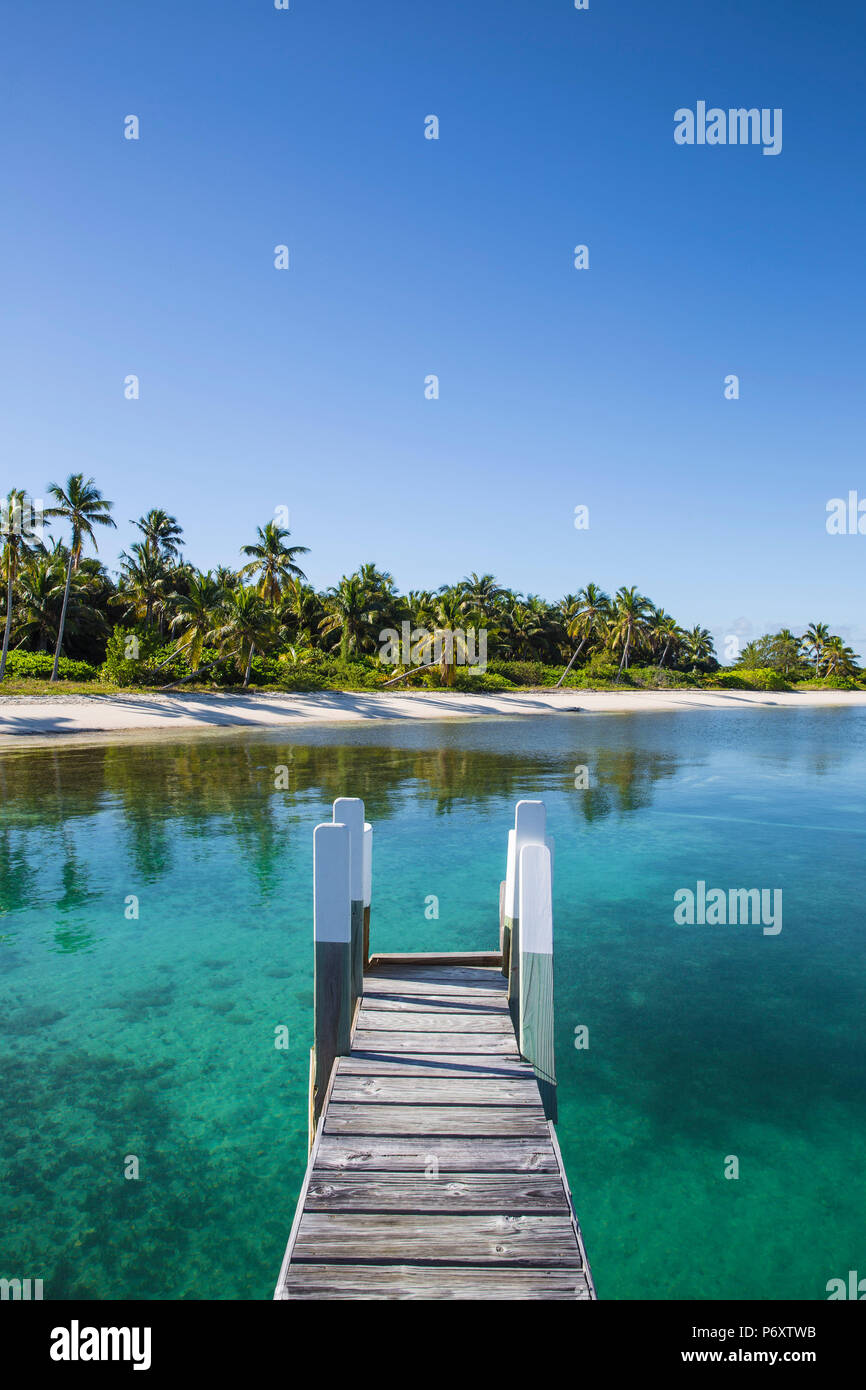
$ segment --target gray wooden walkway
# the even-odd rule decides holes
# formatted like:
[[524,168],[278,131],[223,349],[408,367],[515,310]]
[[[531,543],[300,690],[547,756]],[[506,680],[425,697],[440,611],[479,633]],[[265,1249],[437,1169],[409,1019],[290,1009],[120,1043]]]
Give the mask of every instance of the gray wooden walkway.
[[521,1060],[507,1004],[505,980],[488,955],[482,964],[450,964],[443,958],[374,958],[367,970],[349,1055],[338,1057],[314,1142],[275,1296],[279,1299],[591,1299],[595,1296],[553,1126],[546,1118],[532,1067]]

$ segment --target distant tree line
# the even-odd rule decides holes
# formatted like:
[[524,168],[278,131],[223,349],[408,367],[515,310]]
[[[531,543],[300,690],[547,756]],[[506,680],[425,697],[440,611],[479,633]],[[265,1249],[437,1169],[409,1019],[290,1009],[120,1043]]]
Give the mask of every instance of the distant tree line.
[[[390,574],[369,562],[321,593],[309,584],[299,562],[308,548],[292,543],[289,531],[273,520],[260,527],[254,540],[240,548],[240,565],[201,571],[183,559],[183,530],[174,516],[156,507],[132,523],[142,538],[120,554],[116,581],[98,557],[97,529],[114,527],[113,509],[92,480],[79,473],[48,487],[47,530],[39,527],[26,492],[14,488],[4,501],[1,532],[5,615],[0,675],[3,680],[10,651],[52,654],[52,679],[58,678],[62,656],[99,666],[106,660],[160,650],[164,666],[183,656],[191,680],[217,668],[232,667],[248,685],[256,658],[278,658],[288,668],[305,668],[322,656],[373,666],[379,661],[383,630],[410,626],[444,634],[484,629],[489,659],[562,668],[557,684],[585,666],[623,679],[631,668],[651,666],[659,671],[705,674],[718,669],[712,638],[704,627],[687,628],[631,585],[609,595],[592,582],[552,603],[534,594],[524,595],[498,583],[492,575],[473,573],[455,584],[400,595]],[[738,668],[769,668],[789,679],[858,674],[853,651],[819,622],[799,638],[787,631],[749,643],[738,659]],[[442,682],[453,683],[454,651],[442,661]],[[65,534],[48,537],[55,525]]]

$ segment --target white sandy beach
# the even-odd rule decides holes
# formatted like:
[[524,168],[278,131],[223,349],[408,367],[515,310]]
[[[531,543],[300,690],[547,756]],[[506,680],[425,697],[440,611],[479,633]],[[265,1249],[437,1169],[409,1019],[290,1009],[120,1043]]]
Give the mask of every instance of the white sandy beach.
[[52,694],[36,697],[0,697],[0,746],[27,741],[134,733],[164,733],[232,727],[247,728],[316,723],[338,723],[388,720],[523,716],[542,714],[609,714],[686,711],[711,709],[853,707],[866,707],[866,692],[810,691],[795,693],[690,690],[598,692],[555,691],[530,693],[468,694],[449,692],[405,693],[345,692],[331,691],[302,694],[250,693],[108,695]]

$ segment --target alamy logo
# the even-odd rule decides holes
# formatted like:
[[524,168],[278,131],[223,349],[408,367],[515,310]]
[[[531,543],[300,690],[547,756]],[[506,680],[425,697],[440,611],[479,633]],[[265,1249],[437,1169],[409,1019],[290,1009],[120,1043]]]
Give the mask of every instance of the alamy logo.
[[685,887],[674,892],[674,920],[677,925],[763,925],[763,935],[778,935],[782,929],[782,889],[707,889],[705,881],[697,881],[696,892]]
[[680,145],[763,145],[763,155],[778,155],[782,150],[782,121],[783,113],[781,108],[732,108],[727,110],[715,107],[707,108],[706,101],[697,101],[695,112],[688,108],[680,108],[675,113],[674,141]]
[[0,1300],[25,1301],[35,1300],[39,1301],[43,1299],[43,1279],[36,1279],[0,1278]]
[[44,541],[44,502],[40,499],[33,499],[13,492],[8,498],[0,498],[0,532],[5,537],[18,536],[28,543]]
[[132,1361],[134,1371],[150,1369],[151,1364],[151,1329],[147,1327],[80,1327],[78,1320],[73,1319],[69,1327],[58,1326],[52,1329],[51,1335],[50,1358],[56,1361]]
[[856,490],[849,490],[847,498],[831,498],[826,505],[827,518],[825,523],[828,535],[866,535],[866,498],[860,499]]
[[862,1301],[866,1300],[866,1278],[860,1279],[856,1270],[849,1270],[847,1282],[842,1278],[833,1278],[826,1283],[827,1301],[840,1300]]

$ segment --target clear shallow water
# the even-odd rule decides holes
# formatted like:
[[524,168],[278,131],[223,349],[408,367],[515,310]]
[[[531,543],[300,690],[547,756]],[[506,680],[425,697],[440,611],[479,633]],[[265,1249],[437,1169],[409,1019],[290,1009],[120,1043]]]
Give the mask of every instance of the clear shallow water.
[[[305,1166],[308,1059],[312,1025],[311,894],[312,830],[338,794],[364,796],[375,831],[372,943],[379,950],[478,949],[495,945],[506,832],[519,796],[544,796],[556,844],[555,907],[560,1140],[601,1298],[825,1298],[825,1283],[866,1261],[864,971],[866,869],[866,712],[752,710],[666,715],[582,716],[199,735],[192,740],[0,752],[0,1276],[44,1278],[46,1298],[270,1298]],[[783,888],[784,924],[780,936],[763,936],[760,926],[675,926],[672,894],[703,879],[713,886]],[[574,1028],[589,1026],[590,1050],[574,1050]],[[574,767],[587,765],[591,789],[574,790]],[[274,790],[274,768],[289,767],[290,790]],[[726,1155],[739,1156],[740,1179],[723,1178]],[[290,1049],[275,1049],[274,1028],[289,1025]],[[428,894],[440,897],[439,921],[423,915]],[[123,1178],[129,1154],[139,1157],[140,1180]],[[140,901],[138,921],[124,916],[130,894]]]

